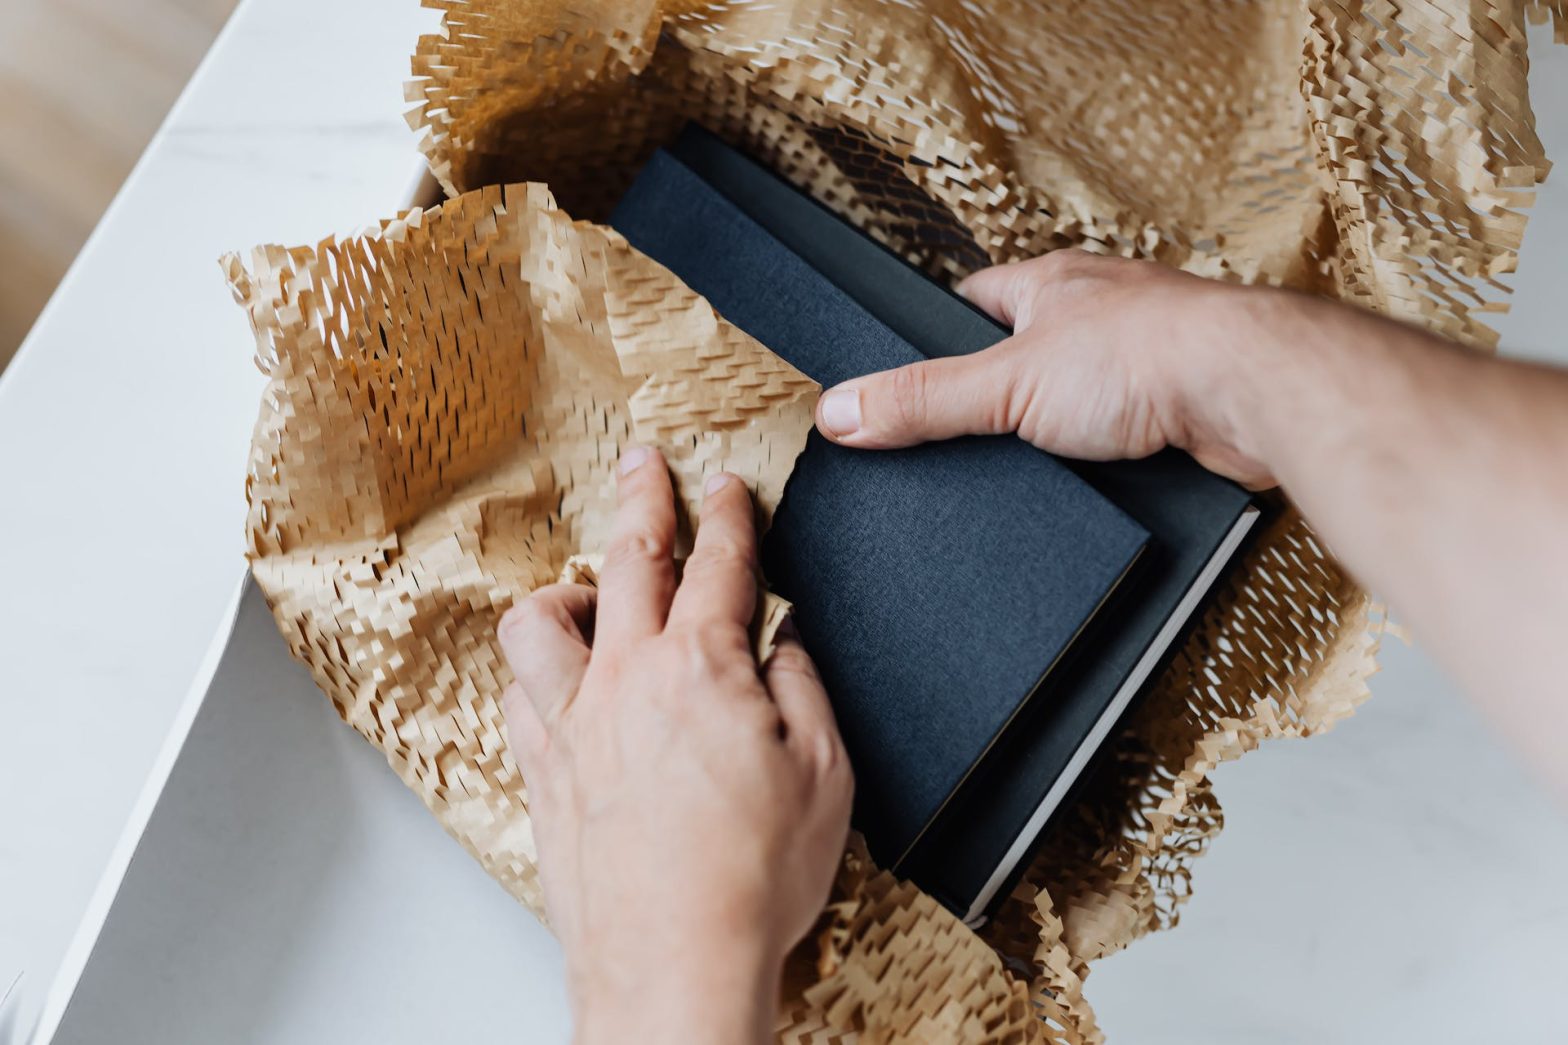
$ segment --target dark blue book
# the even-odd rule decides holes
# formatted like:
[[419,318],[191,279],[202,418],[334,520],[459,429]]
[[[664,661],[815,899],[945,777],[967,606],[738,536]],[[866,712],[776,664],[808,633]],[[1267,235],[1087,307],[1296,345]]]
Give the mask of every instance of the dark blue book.
[[[1149,539],[1145,529],[1057,460],[1011,438],[971,438],[895,452],[873,453],[840,448],[812,432],[763,544],[763,568],[772,587],[795,604],[797,628],[823,675],[857,779],[855,821],[879,864],[898,869],[966,781],[981,769],[1031,703],[1047,696],[1070,651],[1131,571]],[[916,349],[674,157],[661,152],[652,159],[612,216],[612,224],[636,247],[677,274],[730,321],[823,385],[921,359]]]
[[[1036,700],[958,791],[899,868],[967,920],[976,921],[1011,887],[1050,817],[1064,805],[1112,729],[1180,647],[1190,625],[1259,518],[1255,499],[1244,489],[1199,467],[1186,453],[1166,451],[1140,461],[1065,463],[1152,533],[1132,590],[1119,597],[1078,654],[1058,674],[1048,699]],[[670,153],[927,358],[980,351],[1009,335],[1010,331],[848,224],[766,168],[699,128],[689,127]]]

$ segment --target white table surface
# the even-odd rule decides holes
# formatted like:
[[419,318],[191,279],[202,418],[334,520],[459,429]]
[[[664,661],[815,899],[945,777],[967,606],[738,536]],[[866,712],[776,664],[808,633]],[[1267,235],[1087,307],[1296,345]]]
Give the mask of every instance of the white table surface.
[[[240,584],[241,474],[262,379],[249,362],[249,332],[212,259],[260,241],[303,242],[383,216],[406,195],[414,163],[400,90],[414,36],[434,25],[434,14],[384,0],[246,0],[0,383],[0,653],[0,990],[25,969],[8,1009],[14,1027],[30,1026],[162,747],[214,666],[219,674],[194,736],[226,722],[259,740],[203,767],[194,752],[177,769],[148,834],[169,840],[135,863],[59,1040],[127,1042],[413,1040],[501,1035],[524,1041],[565,1039],[558,953],[545,934],[446,839],[370,748],[338,724],[286,657],[255,602],[241,606],[239,637],[220,666],[209,656]],[[1096,966],[1088,991],[1113,1042],[1568,1040],[1568,1018],[1555,995],[1567,978],[1568,901],[1557,885],[1568,859],[1568,816],[1549,802],[1421,653],[1391,642],[1370,705],[1326,739],[1271,745],[1217,776],[1229,826],[1201,865],[1183,925]],[[1508,350],[1568,362],[1568,338],[1556,313],[1568,259],[1568,188],[1561,171],[1542,192],[1525,244],[1514,311],[1498,321]],[[1532,32],[1535,104],[1551,154],[1568,159],[1568,51]],[[235,875],[255,886],[239,904],[201,883]],[[201,795],[180,781],[216,772],[223,785]],[[179,505],[180,528],[164,528],[167,505]]]
[[22,971],[12,1022],[29,1025],[151,769],[242,580],[243,474],[263,380],[253,363],[249,325],[230,295],[215,260],[224,252],[265,242],[300,243],[378,220],[399,204],[409,187],[417,160],[401,91],[415,37],[437,26],[438,15],[406,0],[256,0],[241,5],[0,381],[0,801],[0,993]]

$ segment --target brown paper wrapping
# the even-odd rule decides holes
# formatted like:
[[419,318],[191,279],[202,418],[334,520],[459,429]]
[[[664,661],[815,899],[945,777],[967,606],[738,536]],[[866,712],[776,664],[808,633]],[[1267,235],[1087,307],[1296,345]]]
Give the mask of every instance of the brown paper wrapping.
[[510,678],[493,638],[499,616],[524,593],[563,576],[580,580],[592,564],[572,556],[604,545],[611,516],[617,448],[632,440],[664,448],[688,513],[706,473],[728,469],[751,481],[765,512],[775,505],[811,421],[818,386],[722,320],[702,300],[608,229],[571,222],[540,185],[482,189],[426,213],[414,212],[363,236],[292,251],[258,249],[247,272],[233,256],[225,260],[238,300],[249,310],[268,383],[249,465],[248,546],[254,572],[295,655],[307,663],[346,721],[376,745],[449,830],[520,900],[542,913],[522,781],[506,747],[498,696]]
[[[250,312],[268,381],[248,479],[250,559],[288,641],[338,707],[495,878],[537,913],[541,909],[523,784],[507,751],[496,698],[508,677],[491,637],[498,614],[525,592],[564,573],[580,578],[604,540],[616,448],[631,438],[665,447],[689,513],[700,477],[724,467],[750,478],[765,512],[775,505],[806,433],[817,387],[725,322],[670,275],[588,220],[602,220],[643,160],[690,117],[746,146],[857,225],[941,277],[1067,245],[1159,261],[1220,279],[1283,285],[1353,301],[1486,348],[1534,185],[1547,173],[1527,99],[1524,24],[1549,20],[1568,38],[1565,0],[1311,0],[1103,2],[792,0],[763,3],[632,0],[424,0],[444,12],[443,31],[419,42],[409,94],[424,153],[452,200],[355,238],[225,260],[237,296]],[[1222,825],[1209,770],[1273,737],[1315,735],[1352,712],[1373,669],[1381,616],[1288,505],[1246,555],[1076,806],[1056,826],[998,917],[979,934],[851,848],[818,934],[789,967],[781,1041],[1099,1041],[1083,986],[1091,961],[1176,920],[1197,858]]]

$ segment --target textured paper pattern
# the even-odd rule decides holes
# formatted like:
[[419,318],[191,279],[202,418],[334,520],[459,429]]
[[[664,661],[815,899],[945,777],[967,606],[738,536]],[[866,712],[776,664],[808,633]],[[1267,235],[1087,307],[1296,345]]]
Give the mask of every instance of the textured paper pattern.
[[[538,184],[547,184],[574,218],[602,221],[643,160],[691,117],[761,155],[818,198],[916,263],[943,277],[1069,245],[1158,261],[1225,280],[1282,284],[1359,303],[1486,347],[1534,185],[1547,171],[1526,97],[1525,21],[1553,20],[1559,41],[1568,34],[1565,0],[1051,0],[788,0],[699,3],[694,0],[425,0],[444,12],[444,30],[418,44],[409,121],[453,202],[355,239],[289,252],[270,247],[229,272],[256,325],[269,383],[250,477],[252,561],[287,637],[338,705],[499,881],[538,911],[524,791],[503,743],[495,696],[505,678],[489,634],[503,607],[603,541],[610,461],[629,431],[672,448],[683,492],[720,463],[748,475],[771,506],[799,448],[815,391],[606,230],[568,221]],[[1082,986],[1091,961],[1176,920],[1197,857],[1222,825],[1207,774],[1268,738],[1321,733],[1365,698],[1380,622],[1374,608],[1288,508],[1257,541],[1076,808],[1065,817],[993,924],[976,936],[927,897],[849,853],[814,950],[790,966],[782,1041],[1100,1041]]]
[[395,770],[490,873],[536,912],[543,912],[522,782],[506,747],[498,695],[511,679],[493,637],[498,618],[520,595],[557,579],[590,580],[594,562],[575,553],[603,549],[612,512],[617,448],[633,440],[664,448],[688,513],[694,511],[703,475],[728,469],[749,479],[765,512],[776,504],[811,422],[818,386],[715,315],[706,303],[608,229],[570,222],[541,185],[482,189],[424,213],[416,211],[363,236],[296,250],[257,249],[248,272],[235,256],[224,260],[230,279],[256,330],[259,360],[270,377],[248,469],[248,548],[253,570],[295,655],[306,662],[345,720],[386,753]]

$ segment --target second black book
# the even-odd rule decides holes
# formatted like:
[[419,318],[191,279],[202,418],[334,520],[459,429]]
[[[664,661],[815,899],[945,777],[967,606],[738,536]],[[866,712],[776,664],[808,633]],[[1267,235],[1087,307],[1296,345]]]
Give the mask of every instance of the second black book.
[[[1048,699],[1037,701],[956,794],[898,869],[971,923],[977,921],[1000,900],[1024,868],[1047,822],[1065,805],[1116,726],[1169,661],[1260,515],[1249,492],[1201,468],[1184,453],[1168,450],[1142,461],[1066,462],[1079,476],[1148,529],[1152,536],[1131,591],[1124,590],[1057,681]],[[927,358],[983,351],[1011,333],[761,165],[695,125],[686,129],[670,153]]]
[[[763,568],[774,589],[796,605],[796,626],[823,675],[856,776],[855,822],[880,865],[898,868],[962,786],[984,763],[1034,699],[1047,698],[1057,669],[1135,564],[1147,541],[1147,531],[1061,464],[1012,438],[967,439],[884,454],[847,450],[812,432],[763,544]],[[663,153],[651,161],[616,211],[612,223],[636,247],[668,267],[733,323],[823,385],[918,360],[920,353],[681,164]]]

